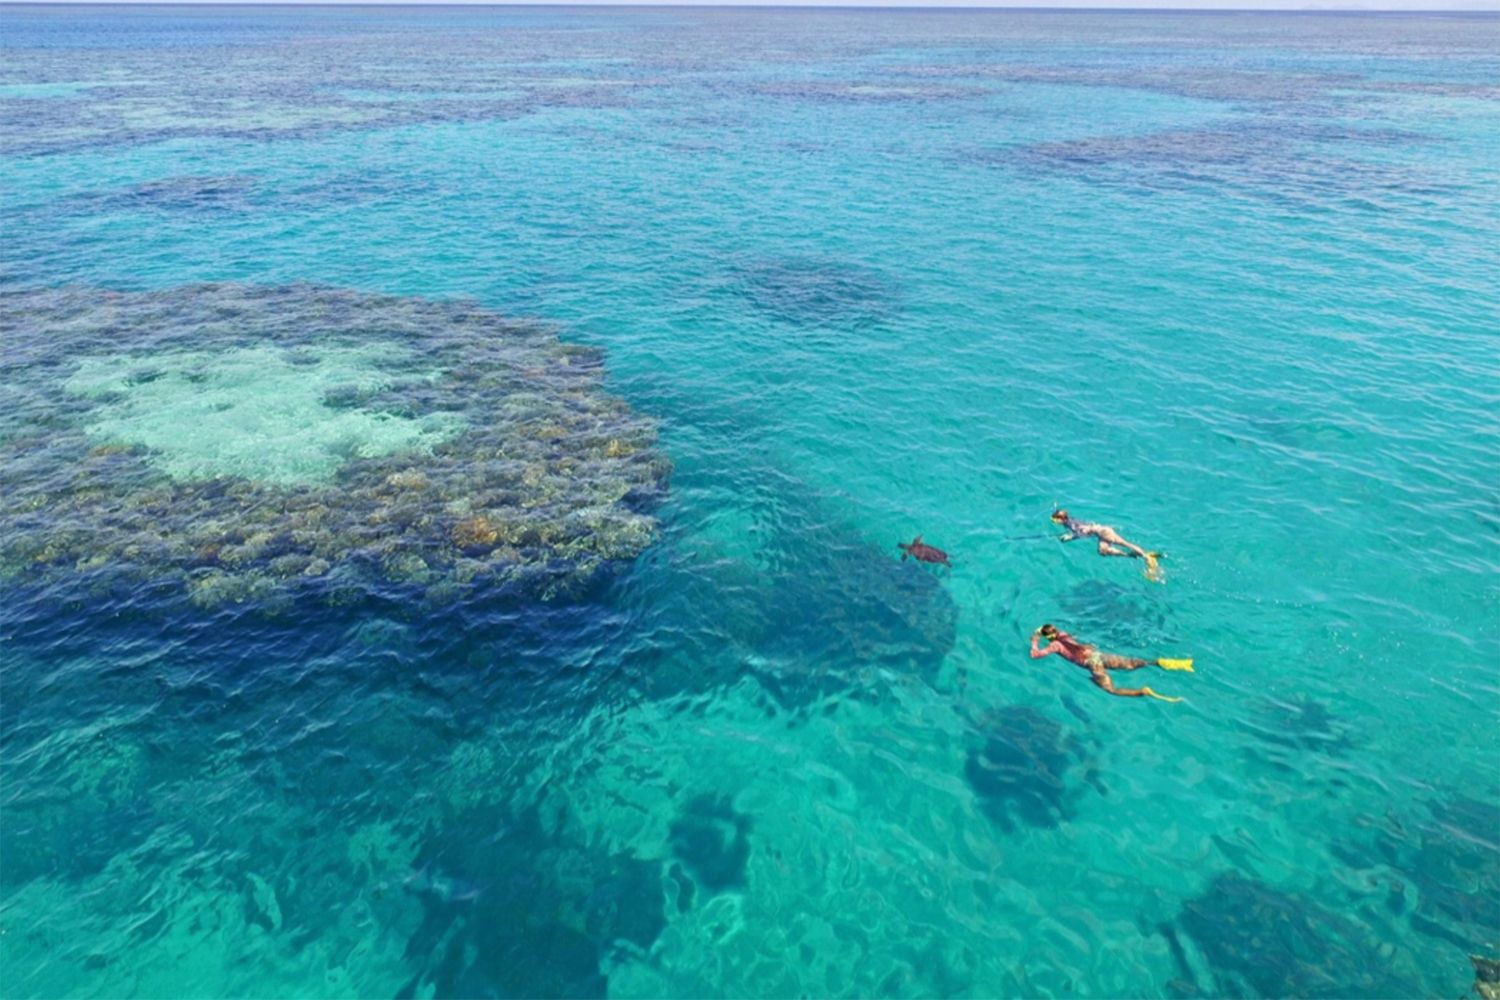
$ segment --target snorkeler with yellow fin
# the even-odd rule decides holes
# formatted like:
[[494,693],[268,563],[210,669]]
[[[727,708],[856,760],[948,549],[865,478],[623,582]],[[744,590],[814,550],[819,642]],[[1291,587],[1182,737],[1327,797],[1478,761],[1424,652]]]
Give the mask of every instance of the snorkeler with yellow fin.
[[1158,562],[1164,555],[1159,552],[1149,551],[1125,539],[1111,526],[1081,521],[1072,517],[1067,510],[1059,508],[1051,516],[1051,520],[1067,529],[1066,533],[1060,537],[1060,541],[1067,542],[1080,538],[1091,537],[1098,540],[1097,552],[1102,556],[1120,556],[1139,557],[1145,560],[1147,578],[1155,582],[1163,582],[1164,578]]
[[[1039,659],[1055,653],[1072,663],[1089,670],[1093,683],[1111,695],[1126,697],[1148,697],[1169,702],[1180,702],[1181,698],[1161,695],[1146,686],[1136,689],[1116,688],[1108,674],[1110,670],[1130,671],[1154,665],[1163,669],[1193,672],[1193,660],[1188,658],[1180,659],[1158,658],[1151,660],[1104,653],[1095,646],[1081,641],[1049,624],[1044,624],[1032,633],[1030,654],[1033,659]],[[1048,646],[1039,647],[1039,638],[1048,640]]]

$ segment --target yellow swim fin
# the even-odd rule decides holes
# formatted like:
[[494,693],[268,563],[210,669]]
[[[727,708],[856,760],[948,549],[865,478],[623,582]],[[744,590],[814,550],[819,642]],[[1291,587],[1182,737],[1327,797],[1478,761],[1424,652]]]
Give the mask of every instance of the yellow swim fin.
[[1192,672],[1194,671],[1193,662],[1191,658],[1176,659],[1162,658],[1156,659],[1156,665],[1167,670],[1174,670]]
[[1164,696],[1157,693],[1149,687],[1142,687],[1142,692],[1149,697],[1167,702],[1181,702],[1183,699],[1179,697],[1174,697]]

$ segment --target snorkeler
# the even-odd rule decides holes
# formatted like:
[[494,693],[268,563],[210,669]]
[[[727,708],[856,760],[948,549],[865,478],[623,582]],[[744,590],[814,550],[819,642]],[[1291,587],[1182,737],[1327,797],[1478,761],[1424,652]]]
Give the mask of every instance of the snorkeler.
[[[1080,641],[1050,624],[1044,624],[1032,633],[1030,654],[1033,659],[1038,659],[1055,653],[1088,670],[1094,683],[1110,694],[1126,697],[1148,697],[1176,703],[1182,698],[1162,696],[1147,686],[1136,689],[1115,688],[1107,672],[1111,670],[1128,671],[1154,665],[1169,670],[1193,671],[1192,659],[1171,659],[1161,658],[1150,660],[1103,653],[1094,646]],[[1038,637],[1048,639],[1049,645],[1039,648]]]
[[1064,526],[1068,530],[1059,540],[1066,542],[1085,537],[1092,537],[1098,540],[1097,552],[1103,556],[1126,556],[1143,558],[1146,562],[1146,576],[1153,580],[1160,580],[1159,560],[1163,553],[1150,551],[1124,539],[1115,529],[1109,526],[1076,520],[1064,509],[1056,509],[1050,517],[1053,522]]

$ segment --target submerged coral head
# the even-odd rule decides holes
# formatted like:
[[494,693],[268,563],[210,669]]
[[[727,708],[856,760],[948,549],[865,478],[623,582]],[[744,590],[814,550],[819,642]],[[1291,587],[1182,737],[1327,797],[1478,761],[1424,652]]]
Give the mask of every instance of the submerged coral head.
[[110,572],[175,582],[199,605],[258,604],[285,594],[312,594],[343,604],[390,583],[443,602],[485,581],[548,596],[572,592],[614,560],[633,558],[656,536],[651,508],[665,490],[671,464],[655,449],[657,425],[603,390],[599,351],[561,343],[553,327],[507,320],[470,304],[373,295],[313,286],[194,285],[142,294],[71,288],[6,293],[0,318],[14,403],[0,417],[0,577],[48,580]]

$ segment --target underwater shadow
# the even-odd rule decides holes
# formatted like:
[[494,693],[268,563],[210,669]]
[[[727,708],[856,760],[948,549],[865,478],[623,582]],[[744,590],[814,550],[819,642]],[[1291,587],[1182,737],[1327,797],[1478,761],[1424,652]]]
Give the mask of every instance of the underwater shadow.
[[1261,744],[1260,748],[1244,747],[1245,754],[1280,770],[1306,774],[1307,755],[1318,755],[1328,758],[1343,758],[1359,744],[1354,726],[1334,713],[1327,703],[1304,695],[1297,695],[1287,699],[1265,698],[1255,704],[1255,717],[1239,724]]
[[[1103,795],[1092,761],[1081,740],[1049,716],[1025,706],[1010,706],[986,712],[975,729],[980,742],[967,752],[964,776],[978,798],[983,813],[1006,834],[1014,833],[1019,825],[1053,829],[1073,816],[1075,801],[1082,791],[1082,784],[1089,784]],[[1083,772],[1078,780],[1071,779],[1076,768]]]
[[[603,963],[614,950],[643,955],[666,926],[664,883],[660,863],[644,861],[629,852],[613,852],[582,844],[546,826],[533,806],[512,817],[500,812],[491,817],[495,832],[491,837],[447,836],[439,828],[431,831],[403,888],[420,900],[422,920],[407,942],[406,958],[419,968],[397,996],[530,997],[600,997],[608,992]],[[471,813],[457,829],[473,830],[475,817]]]
[[814,496],[799,485],[782,483],[762,508],[772,526],[758,533],[763,541],[751,559],[709,559],[680,537],[667,539],[621,579],[622,602],[632,607],[641,644],[632,650],[625,669],[649,698],[668,697],[732,685],[746,675],[754,677],[773,707],[796,713],[833,697],[878,698],[881,685],[906,676],[934,685],[956,640],[958,611],[941,578],[830,522]]
[[1073,631],[1106,650],[1148,651],[1162,646],[1169,624],[1170,611],[1156,589],[1145,591],[1141,588],[1098,579],[1086,579],[1072,586],[1059,598],[1059,605]]
[[[1321,906],[1231,871],[1217,876],[1203,894],[1186,902],[1174,923],[1160,926],[1176,962],[1187,994],[1244,997],[1308,997],[1312,998],[1418,996],[1422,992],[1396,976],[1378,943],[1360,923]],[[1212,987],[1199,983],[1184,945],[1190,942],[1205,963],[1213,981]]]
[[1413,927],[1421,933],[1467,951],[1493,949],[1500,929],[1500,805],[1457,792],[1425,802],[1425,815],[1407,819],[1391,814],[1374,832],[1373,842],[1364,845],[1347,839],[1332,844],[1334,855],[1353,868],[1397,872],[1401,878],[1392,882],[1387,906],[1395,913],[1408,913]]
[[833,329],[858,330],[888,321],[900,311],[903,296],[894,278],[872,267],[834,258],[811,256],[788,256],[750,260],[732,268],[727,278],[727,288],[754,309],[779,322],[806,329]]
[[729,797],[704,794],[689,801],[671,825],[669,833],[673,854],[693,877],[697,884],[711,894],[744,885],[750,850],[748,835],[753,825],[751,818],[735,809]]

